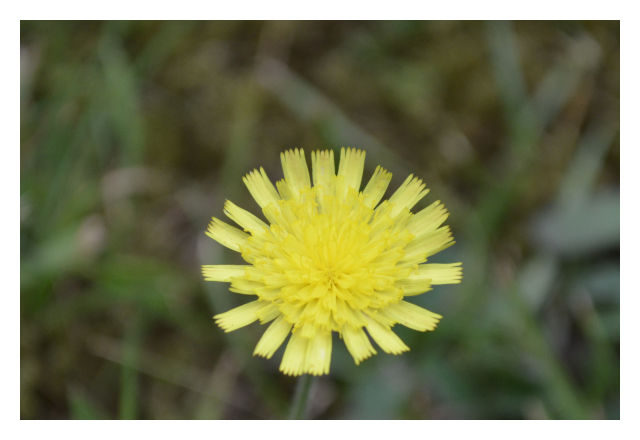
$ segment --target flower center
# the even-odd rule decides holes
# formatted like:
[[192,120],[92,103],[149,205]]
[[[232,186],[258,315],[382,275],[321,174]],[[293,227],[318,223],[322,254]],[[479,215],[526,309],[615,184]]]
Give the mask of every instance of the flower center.
[[264,211],[271,224],[271,233],[250,239],[250,243],[261,248],[262,254],[269,256],[253,263],[260,268],[260,280],[265,283],[267,291],[274,293],[273,301],[284,316],[297,328],[309,324],[315,328],[339,331],[346,322],[357,328],[366,325],[364,314],[375,314],[376,310],[402,299],[402,291],[394,285],[397,279],[408,277],[409,269],[397,264],[404,256],[403,247],[414,238],[407,232],[394,232],[395,221],[383,210],[375,214],[373,209],[364,203],[364,198],[352,190],[344,202],[333,196],[318,196],[316,188],[311,188],[297,200],[282,200],[276,206],[270,205]]

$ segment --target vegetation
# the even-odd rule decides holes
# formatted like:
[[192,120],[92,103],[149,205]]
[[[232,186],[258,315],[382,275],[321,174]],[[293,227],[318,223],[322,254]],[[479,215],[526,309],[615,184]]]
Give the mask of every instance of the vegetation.
[[222,283],[203,282],[200,264],[240,264],[240,258],[203,234],[212,216],[221,217],[225,198],[261,216],[240,178],[255,167],[263,166],[273,180],[283,177],[278,153],[289,148],[320,149],[361,148],[367,151],[365,182],[380,164],[394,174],[387,196],[412,172],[425,180],[431,191],[415,209],[442,199],[451,214],[447,221],[458,244],[429,259],[432,263],[463,261],[463,283],[444,285],[414,299],[418,304],[444,316],[435,332],[396,331],[412,350],[398,357],[381,353],[356,367],[343,345],[335,343],[330,375],[322,377],[311,392],[310,417],[374,419],[419,418],[620,418],[620,273],[619,22],[21,22],[21,418],[147,419],[286,418],[296,382],[278,371],[283,348],[269,361],[250,355],[264,329],[257,322],[242,331],[224,334],[211,317],[243,302]]

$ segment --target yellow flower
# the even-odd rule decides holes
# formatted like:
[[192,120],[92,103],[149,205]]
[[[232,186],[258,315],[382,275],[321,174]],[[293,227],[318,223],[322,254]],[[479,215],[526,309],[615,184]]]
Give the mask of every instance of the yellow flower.
[[255,295],[258,299],[214,317],[220,327],[229,332],[259,320],[262,324],[272,321],[255,348],[254,354],[270,358],[291,333],[280,368],[285,374],[297,376],[303,374],[321,375],[329,372],[332,347],[332,332],[338,332],[357,364],[376,353],[365,331],[385,353],[399,354],[409,349],[391,329],[397,323],[418,331],[434,330],[441,316],[403,300],[430,290],[432,285],[459,283],[462,277],[461,263],[447,264],[423,264],[428,257],[454,244],[449,227],[440,227],[448,215],[439,200],[414,215],[410,210],[428,192],[420,179],[410,175],[390,199],[379,204],[391,179],[391,174],[379,166],[363,191],[359,192],[364,166],[365,152],[353,149],[342,149],[337,176],[332,151],[312,152],[313,187],[303,151],[295,149],[281,154],[284,177],[275,188],[262,168],[249,173],[243,180],[264,214],[270,225],[229,201],[225,205],[224,213],[243,228],[244,232],[214,217],[206,234],[223,245],[240,253],[248,265],[203,265],[203,274],[207,281],[231,282],[230,291],[246,295]]

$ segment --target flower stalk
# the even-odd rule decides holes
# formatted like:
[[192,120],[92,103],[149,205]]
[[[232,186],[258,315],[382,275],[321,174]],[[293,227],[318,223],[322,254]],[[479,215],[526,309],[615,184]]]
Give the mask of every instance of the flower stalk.
[[290,411],[289,418],[291,420],[304,420],[308,418],[308,406],[311,394],[311,390],[316,380],[314,376],[308,374],[304,374],[299,377],[294,395],[294,397]]

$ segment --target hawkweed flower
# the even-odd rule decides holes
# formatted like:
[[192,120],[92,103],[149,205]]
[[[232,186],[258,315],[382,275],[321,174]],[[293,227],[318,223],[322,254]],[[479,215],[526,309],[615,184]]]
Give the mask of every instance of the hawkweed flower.
[[420,179],[410,175],[389,200],[380,202],[391,179],[391,173],[378,166],[364,190],[360,192],[365,152],[353,149],[342,149],[337,176],[332,151],[311,152],[313,187],[303,150],[296,149],[280,154],[285,177],[274,186],[262,168],[249,173],[243,180],[269,224],[229,201],[225,203],[224,213],[244,230],[239,229],[213,217],[206,234],[223,245],[241,254],[247,265],[204,265],[203,272],[206,281],[230,282],[230,290],[238,294],[257,296],[255,300],[214,317],[218,325],[228,333],[259,320],[263,324],[272,321],[255,348],[254,354],[270,359],[291,332],[280,367],[284,374],[296,376],[303,374],[320,375],[329,373],[332,348],[332,333],[337,331],[357,364],[376,353],[369,337],[386,353],[398,354],[410,350],[391,329],[397,323],[418,331],[434,330],[441,317],[404,299],[431,290],[433,285],[459,283],[462,277],[461,263],[447,264],[424,264],[430,256],[454,244],[449,227],[441,227],[448,215],[439,200],[414,215],[410,209],[429,192]]

